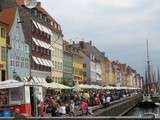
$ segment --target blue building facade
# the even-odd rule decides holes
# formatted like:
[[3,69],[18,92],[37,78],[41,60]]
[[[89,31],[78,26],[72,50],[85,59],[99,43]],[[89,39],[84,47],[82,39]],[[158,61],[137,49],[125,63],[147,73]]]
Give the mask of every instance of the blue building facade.
[[29,60],[30,62],[29,55],[29,45],[27,44],[26,43],[22,27],[20,18],[18,8],[16,11],[15,17],[9,32],[10,46],[10,47],[7,52],[8,54],[8,67],[7,65],[8,71],[8,79],[15,79],[16,76],[18,76],[22,79],[21,80],[25,77],[28,77],[30,72],[30,67]]

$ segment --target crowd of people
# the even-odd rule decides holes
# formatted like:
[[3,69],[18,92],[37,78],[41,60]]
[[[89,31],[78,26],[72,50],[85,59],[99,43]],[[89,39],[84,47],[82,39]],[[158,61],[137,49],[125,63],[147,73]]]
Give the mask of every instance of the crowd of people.
[[41,105],[41,109],[43,107],[39,113],[40,116],[53,116],[51,117],[63,116],[67,115],[72,116],[87,115],[91,115],[93,114],[90,108],[101,105],[104,107],[108,107],[112,101],[118,100],[132,95],[133,93],[133,91],[119,90],[114,90],[110,91],[106,90],[88,90],[90,91],[76,92],[57,92],[53,94],[55,95],[46,95],[45,99],[44,100],[43,105]]

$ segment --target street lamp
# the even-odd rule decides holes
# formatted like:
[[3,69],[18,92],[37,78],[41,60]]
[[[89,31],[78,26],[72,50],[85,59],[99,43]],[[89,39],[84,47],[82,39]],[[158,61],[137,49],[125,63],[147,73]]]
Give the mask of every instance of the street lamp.
[[[36,0],[24,0],[24,4],[28,9],[30,9],[30,14],[31,14],[31,9],[34,8],[37,6],[37,1]],[[38,116],[37,114],[39,114],[37,113],[37,98],[36,98],[36,86],[34,85],[34,87],[33,87],[33,99],[34,99],[34,115],[37,117]],[[30,56],[29,60],[30,59],[30,64],[31,64],[31,44],[30,44],[29,51],[30,53],[29,53],[30,55],[29,56]],[[32,77],[31,77],[31,68],[30,68],[30,77],[29,78],[30,81]],[[31,43],[31,42],[30,42]]]

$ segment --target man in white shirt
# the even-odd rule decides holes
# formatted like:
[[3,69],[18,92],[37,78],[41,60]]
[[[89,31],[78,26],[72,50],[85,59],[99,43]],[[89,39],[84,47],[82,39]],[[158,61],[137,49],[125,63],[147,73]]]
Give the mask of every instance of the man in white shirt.
[[64,104],[62,104],[59,108],[59,114],[61,115],[65,115],[66,113],[66,108]]
[[105,107],[108,107],[109,106],[111,101],[111,97],[109,96],[107,96],[106,99],[106,103]]

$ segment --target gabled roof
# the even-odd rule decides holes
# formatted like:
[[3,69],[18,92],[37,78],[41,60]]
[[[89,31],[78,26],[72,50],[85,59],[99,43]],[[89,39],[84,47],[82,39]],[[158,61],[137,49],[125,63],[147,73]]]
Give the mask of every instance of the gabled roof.
[[1,22],[2,22],[8,25],[7,32],[9,32],[14,21],[14,20],[16,13],[16,8],[9,8],[7,9],[3,9],[0,13],[0,18]]

